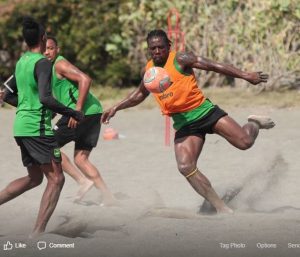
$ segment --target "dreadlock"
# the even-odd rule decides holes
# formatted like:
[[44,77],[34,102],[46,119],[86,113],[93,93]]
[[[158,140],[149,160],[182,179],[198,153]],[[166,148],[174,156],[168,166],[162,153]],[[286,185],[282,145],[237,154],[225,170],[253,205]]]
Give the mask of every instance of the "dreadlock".
[[158,30],[153,30],[148,33],[146,41],[149,42],[150,39],[155,37],[159,37],[163,39],[164,40],[166,44],[170,46],[172,42],[169,39],[166,33],[164,33],[166,32],[160,29],[156,29]]

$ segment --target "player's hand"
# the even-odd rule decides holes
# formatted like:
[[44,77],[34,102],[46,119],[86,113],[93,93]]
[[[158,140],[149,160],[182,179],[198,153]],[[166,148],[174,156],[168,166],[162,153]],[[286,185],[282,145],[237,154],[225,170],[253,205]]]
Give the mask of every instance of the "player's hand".
[[71,128],[76,128],[79,122],[83,120],[84,118],[84,113],[80,111],[76,111],[76,109],[73,113],[72,118],[71,116],[68,122],[68,127]]
[[262,82],[266,83],[268,81],[269,75],[264,73],[261,71],[257,72],[255,72],[249,73],[247,78],[246,80],[251,83],[251,84],[256,85]]
[[105,111],[104,111],[101,117],[101,122],[105,124],[108,124],[110,119],[111,118],[115,115],[117,111],[116,112],[116,108],[113,107],[109,109]]
[[77,121],[78,122],[79,122],[84,119],[85,116],[83,112],[81,111],[74,110],[71,115],[71,117]]
[[73,118],[71,116],[68,122],[68,127],[71,128],[76,128],[78,124],[78,121],[77,121]]

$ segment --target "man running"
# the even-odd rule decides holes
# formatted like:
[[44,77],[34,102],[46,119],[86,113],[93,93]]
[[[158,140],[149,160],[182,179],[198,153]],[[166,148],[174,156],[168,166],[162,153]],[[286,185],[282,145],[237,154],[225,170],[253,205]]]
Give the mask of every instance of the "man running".
[[[153,30],[148,34],[147,38],[148,50],[152,59],[145,66],[145,71],[154,66],[159,66],[165,68],[169,73],[172,84],[165,92],[157,94],[153,94],[159,105],[163,114],[171,116],[174,122],[173,126],[176,131],[174,142],[175,153],[178,169],[196,191],[207,200],[216,208],[217,212],[231,213],[232,211],[220,198],[213,188],[210,182],[197,167],[197,162],[203,147],[207,133],[214,133],[223,137],[234,146],[242,150],[250,148],[254,143],[260,129],[267,129],[272,128],[275,124],[270,118],[261,116],[252,115],[248,117],[248,122],[242,127],[225,112],[206,98],[198,87],[193,68],[220,73],[229,76],[246,80],[252,84],[258,84],[262,82],[267,82],[268,75],[261,72],[248,72],[242,71],[229,64],[223,64],[198,56],[191,52],[179,52],[171,51],[171,42],[163,30]],[[142,81],[138,88],[130,94],[126,98],[103,113],[102,118],[102,122],[106,123],[120,110],[135,106],[142,102],[149,94]]]
[[51,123],[52,111],[71,117],[78,122],[83,119],[83,115],[80,111],[76,111],[61,104],[53,98],[51,90],[51,82],[52,64],[42,54],[45,49],[47,36],[43,27],[31,18],[25,17],[23,23],[23,28],[22,33],[28,49],[17,62],[14,76],[9,85],[12,92],[6,89],[3,95],[1,94],[5,102],[17,107],[16,117],[14,123],[14,137],[21,150],[22,160],[25,167],[27,167],[28,175],[12,181],[5,189],[0,192],[0,205],[41,184],[43,179],[44,174],[47,179],[47,185],[41,200],[38,216],[31,237],[35,237],[44,232],[47,224],[57,204],[61,190],[64,184],[64,177],[61,166],[61,157],[59,148],[53,135]]
[[[76,120],[71,117],[63,116],[57,123],[54,128],[54,135],[60,147],[75,140],[74,159],[75,164],[86,177],[93,182],[95,187],[102,193],[102,205],[110,205],[114,204],[115,200],[113,195],[107,187],[98,170],[90,161],[89,157],[92,150],[97,144],[100,132],[101,122],[102,107],[98,99],[89,92],[91,81],[90,77],[66,60],[63,56],[59,55],[59,49],[57,41],[54,37],[48,37],[46,46],[46,50],[44,54],[49,60],[53,62],[52,85],[54,95],[58,101],[75,110],[82,111],[85,115],[84,119],[78,125]],[[64,153],[62,156],[62,164],[63,170],[69,173],[73,170],[73,175],[76,171],[74,166]],[[85,190],[80,191],[75,200],[80,201],[89,188]]]

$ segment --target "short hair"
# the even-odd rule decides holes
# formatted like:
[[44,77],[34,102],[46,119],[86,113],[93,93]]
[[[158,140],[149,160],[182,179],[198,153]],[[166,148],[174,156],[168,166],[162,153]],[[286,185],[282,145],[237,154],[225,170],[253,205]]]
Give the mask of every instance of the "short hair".
[[43,26],[36,22],[33,18],[27,16],[23,18],[23,26],[22,33],[25,41],[28,46],[31,47],[36,46],[45,33],[45,28],[44,30]]
[[55,45],[58,46],[58,42],[56,38],[54,36],[48,35],[47,36],[47,40],[52,39],[50,40],[54,41]]
[[171,45],[172,42],[171,41],[168,37],[166,33],[164,33],[166,32],[160,29],[155,29],[157,30],[153,30],[148,33],[146,41],[149,42],[150,39],[154,37],[160,37],[164,40],[167,45]]

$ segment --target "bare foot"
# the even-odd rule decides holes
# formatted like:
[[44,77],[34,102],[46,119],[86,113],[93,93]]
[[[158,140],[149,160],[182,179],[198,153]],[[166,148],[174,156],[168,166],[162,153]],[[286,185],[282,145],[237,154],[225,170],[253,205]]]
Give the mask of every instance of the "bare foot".
[[103,206],[107,207],[120,206],[120,202],[112,195],[106,195],[108,196],[103,196],[102,202],[101,202],[100,206],[103,207]]
[[94,184],[91,180],[86,179],[86,181],[82,184],[81,184],[79,189],[74,200],[74,202],[80,202],[81,200],[87,192],[91,189]]
[[274,121],[269,117],[267,116],[251,115],[249,116],[248,117],[248,122],[252,122],[256,123],[259,127],[259,129],[269,129],[274,127],[275,125]]
[[217,213],[220,214],[233,214],[234,212],[232,209],[225,205],[221,208],[219,209],[217,209]]
[[221,199],[222,201],[220,205],[219,203],[219,212],[208,200],[204,200],[204,201],[200,207],[199,213],[204,214],[215,214],[216,212],[221,213],[229,213],[233,212],[232,209],[229,208],[227,204],[231,202],[239,193],[242,189],[241,187],[234,187],[227,189],[227,190]]

